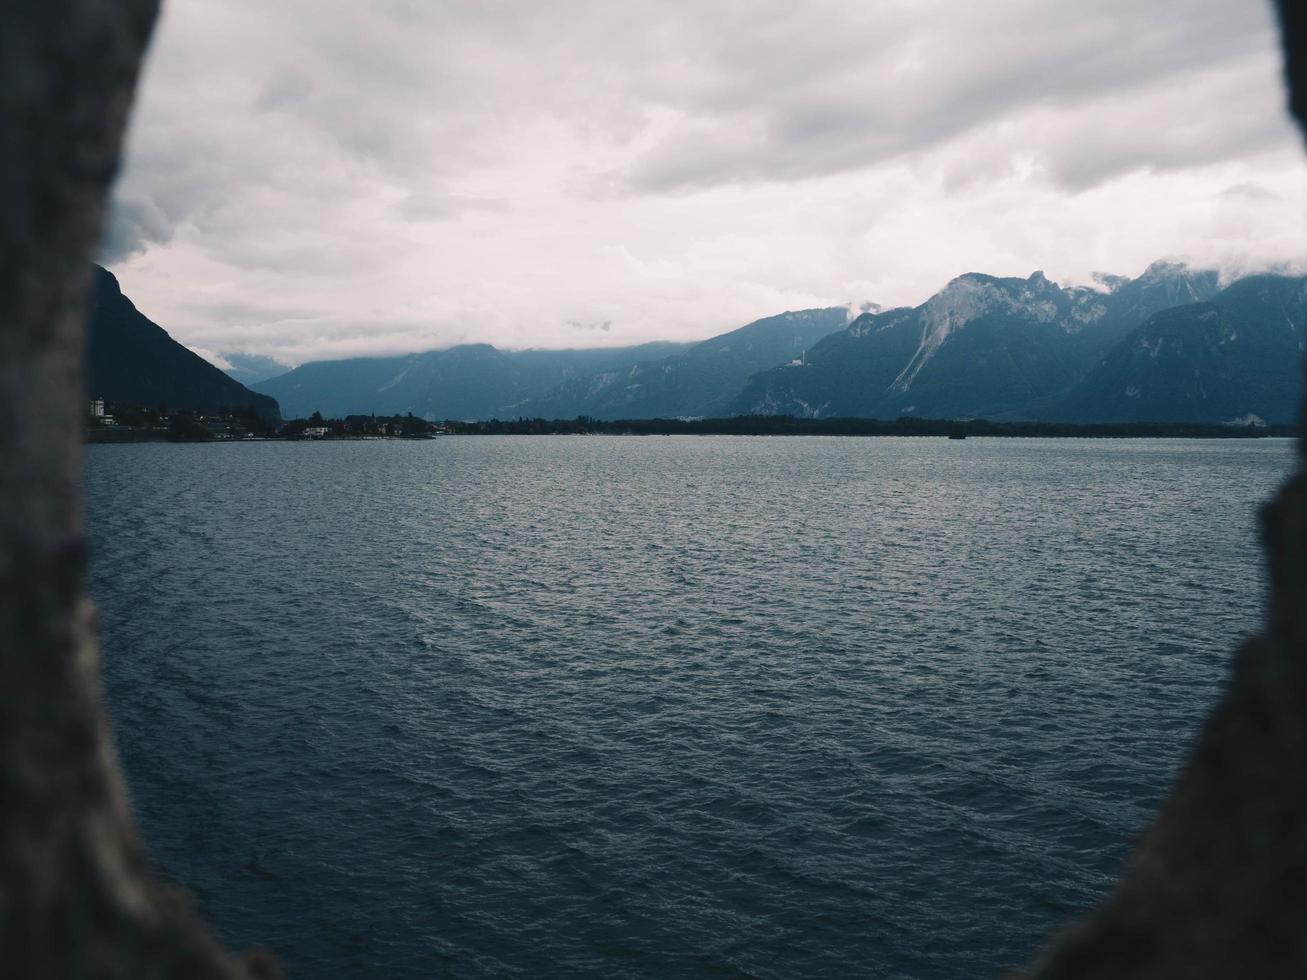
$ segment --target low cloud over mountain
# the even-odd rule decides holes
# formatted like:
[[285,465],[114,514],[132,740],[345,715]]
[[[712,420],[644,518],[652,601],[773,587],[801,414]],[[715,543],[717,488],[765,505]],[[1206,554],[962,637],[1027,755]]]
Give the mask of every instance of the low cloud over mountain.
[[1136,271],[1161,254],[1231,273],[1263,270],[1298,250],[1307,233],[1307,183],[1297,137],[1284,117],[1271,13],[1267,4],[1198,0],[1058,6],[1013,0],[974,5],[827,0],[801,5],[764,0],[744,6],[644,0],[616,5],[570,0],[535,8],[387,2],[349,5],[234,2],[166,6],[137,107],[104,253],[137,297],[189,347],[270,355],[289,363],[440,348],[476,341],[514,349],[694,341],[777,312],[871,302],[915,306],[961,268],[1019,277],[1038,267],[1059,282],[1087,282],[1095,267]]

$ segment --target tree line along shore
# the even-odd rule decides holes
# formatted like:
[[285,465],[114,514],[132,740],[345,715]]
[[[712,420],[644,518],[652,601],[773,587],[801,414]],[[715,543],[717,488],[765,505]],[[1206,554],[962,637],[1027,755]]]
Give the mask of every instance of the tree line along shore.
[[534,418],[432,421],[411,415],[355,415],[329,419],[316,412],[308,418],[272,422],[251,407],[209,414],[188,411],[94,402],[88,415],[87,442],[122,443],[153,441],[192,442],[274,440],[292,441],[385,438],[430,438],[447,435],[716,435],[948,437],[1129,438],[1229,438],[1296,437],[1296,425],[1222,425],[1176,422],[1072,423],[1033,421],[950,420],[903,417],[893,420],[858,418],[803,419],[790,416],[738,416],[722,418],[602,420],[584,416],[568,419]]

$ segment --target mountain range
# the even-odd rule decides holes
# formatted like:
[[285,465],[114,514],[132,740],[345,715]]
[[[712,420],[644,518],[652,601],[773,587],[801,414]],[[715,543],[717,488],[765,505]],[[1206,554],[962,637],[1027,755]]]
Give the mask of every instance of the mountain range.
[[284,374],[292,369],[293,365],[282,362],[272,357],[240,351],[225,353],[222,359],[225,363],[221,370],[245,386]]
[[974,273],[959,276],[921,306],[864,314],[811,349],[804,367],[780,366],[753,376],[731,405],[731,414],[780,414],[801,417],[853,416],[891,419],[899,417],[1020,419],[1059,418],[1066,393],[1081,381],[1101,359],[1154,312],[1212,298],[1220,290],[1215,272],[1194,272],[1183,266],[1156,263],[1135,280],[1104,277],[1099,288],[1058,286],[1038,271],[1027,278],[1000,278]]
[[503,351],[488,344],[468,344],[442,350],[391,357],[348,359],[307,363],[281,376],[255,383],[254,389],[276,398],[290,417],[305,417],[317,410],[327,417],[374,413],[389,415],[409,413],[432,419],[472,419],[516,416],[528,413],[528,403],[575,378],[624,371],[642,362],[679,351],[686,345],[662,342],[614,349],[544,350]]
[[[96,268],[88,353],[90,387],[97,397],[204,410],[253,404],[269,418],[281,408],[287,416],[409,413],[431,419],[560,418],[587,416],[603,420],[748,415],[789,415],[801,418],[974,418],[1092,422],[1167,421],[1231,423],[1296,421],[1301,387],[1299,367],[1307,334],[1307,279],[1282,275],[1256,274],[1223,285],[1215,272],[1158,261],[1137,278],[1103,276],[1092,286],[1060,286],[1038,272],[1022,279],[967,273],[920,305],[865,313],[850,320],[844,307],[794,311],[768,317],[693,345],[664,342],[609,349],[505,351],[482,343],[401,356],[312,362],[244,387],[175,342],[134,308],[109,273]],[[227,355],[227,361],[251,378],[277,367],[251,355]]]
[[533,417],[568,418],[582,415],[602,419],[670,417],[703,417],[730,414],[733,400],[752,375],[778,364],[806,358],[806,349],[845,324],[848,312],[842,307],[785,313],[760,320],[670,355],[575,377],[523,406],[523,414]]
[[319,411],[326,415],[411,413],[433,419],[460,419],[528,417],[571,418],[583,415],[603,419],[707,415],[728,410],[731,400],[754,373],[803,355],[805,349],[847,322],[846,310],[841,307],[787,313],[757,321],[700,343],[682,344],[665,342],[606,349],[502,351],[486,344],[462,345],[445,350],[386,358],[362,358],[308,363],[284,375],[253,384],[255,389],[276,397],[291,417]]
[[1093,286],[1059,286],[1038,271],[1025,278],[1001,278],[972,272],[958,277],[921,305],[866,313],[849,321],[844,307],[786,312],[680,349],[627,348],[607,351],[500,351],[481,344],[398,358],[311,363],[253,387],[277,397],[291,414],[410,411],[433,418],[531,417],[616,419],[784,414],[802,418],[861,417],[988,418],[998,420],[1229,422],[1253,417],[1270,423],[1296,421],[1304,324],[1304,280],[1271,274],[1246,277],[1223,286],[1217,272],[1157,261],[1138,277],[1100,276]]
[[276,399],[252,391],[170,337],[166,331],[139,312],[122,291],[116,278],[102,267],[93,266],[87,317],[86,380],[88,397],[154,408],[163,403],[173,410],[182,409],[208,413],[246,409],[252,406],[262,418],[277,422],[281,416]]
[[1236,281],[1207,300],[1156,312],[1107,353],[1057,407],[1059,420],[1109,422],[1160,419],[1189,422],[1264,420],[1268,422],[1294,422],[1298,418],[1307,305],[1307,280],[1259,274]]

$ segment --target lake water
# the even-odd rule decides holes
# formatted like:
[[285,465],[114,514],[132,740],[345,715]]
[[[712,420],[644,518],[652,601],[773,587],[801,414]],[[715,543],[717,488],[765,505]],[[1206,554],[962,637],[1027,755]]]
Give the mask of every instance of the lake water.
[[100,610],[107,691],[135,808],[161,870],[195,890],[200,908],[230,944],[273,947],[293,977],[955,977],[995,975],[1030,958],[1051,928],[1101,899],[1175,772],[1194,729],[1219,692],[1234,643],[1257,625],[1263,598],[1254,509],[1291,469],[1291,442],[758,438],[452,437],[422,442],[89,446],[86,466],[93,593]]

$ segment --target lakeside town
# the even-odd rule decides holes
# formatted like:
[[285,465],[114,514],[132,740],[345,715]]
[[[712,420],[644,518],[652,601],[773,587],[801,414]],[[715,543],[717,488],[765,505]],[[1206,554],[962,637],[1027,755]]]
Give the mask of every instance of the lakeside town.
[[154,408],[93,398],[89,403],[87,419],[87,440],[94,443],[156,441],[195,442],[240,440],[358,438],[427,438],[448,433],[448,427],[406,414],[402,416],[350,415],[343,419],[325,419],[316,411],[309,419],[274,421],[262,416],[252,407],[208,413],[169,408],[165,403]]

